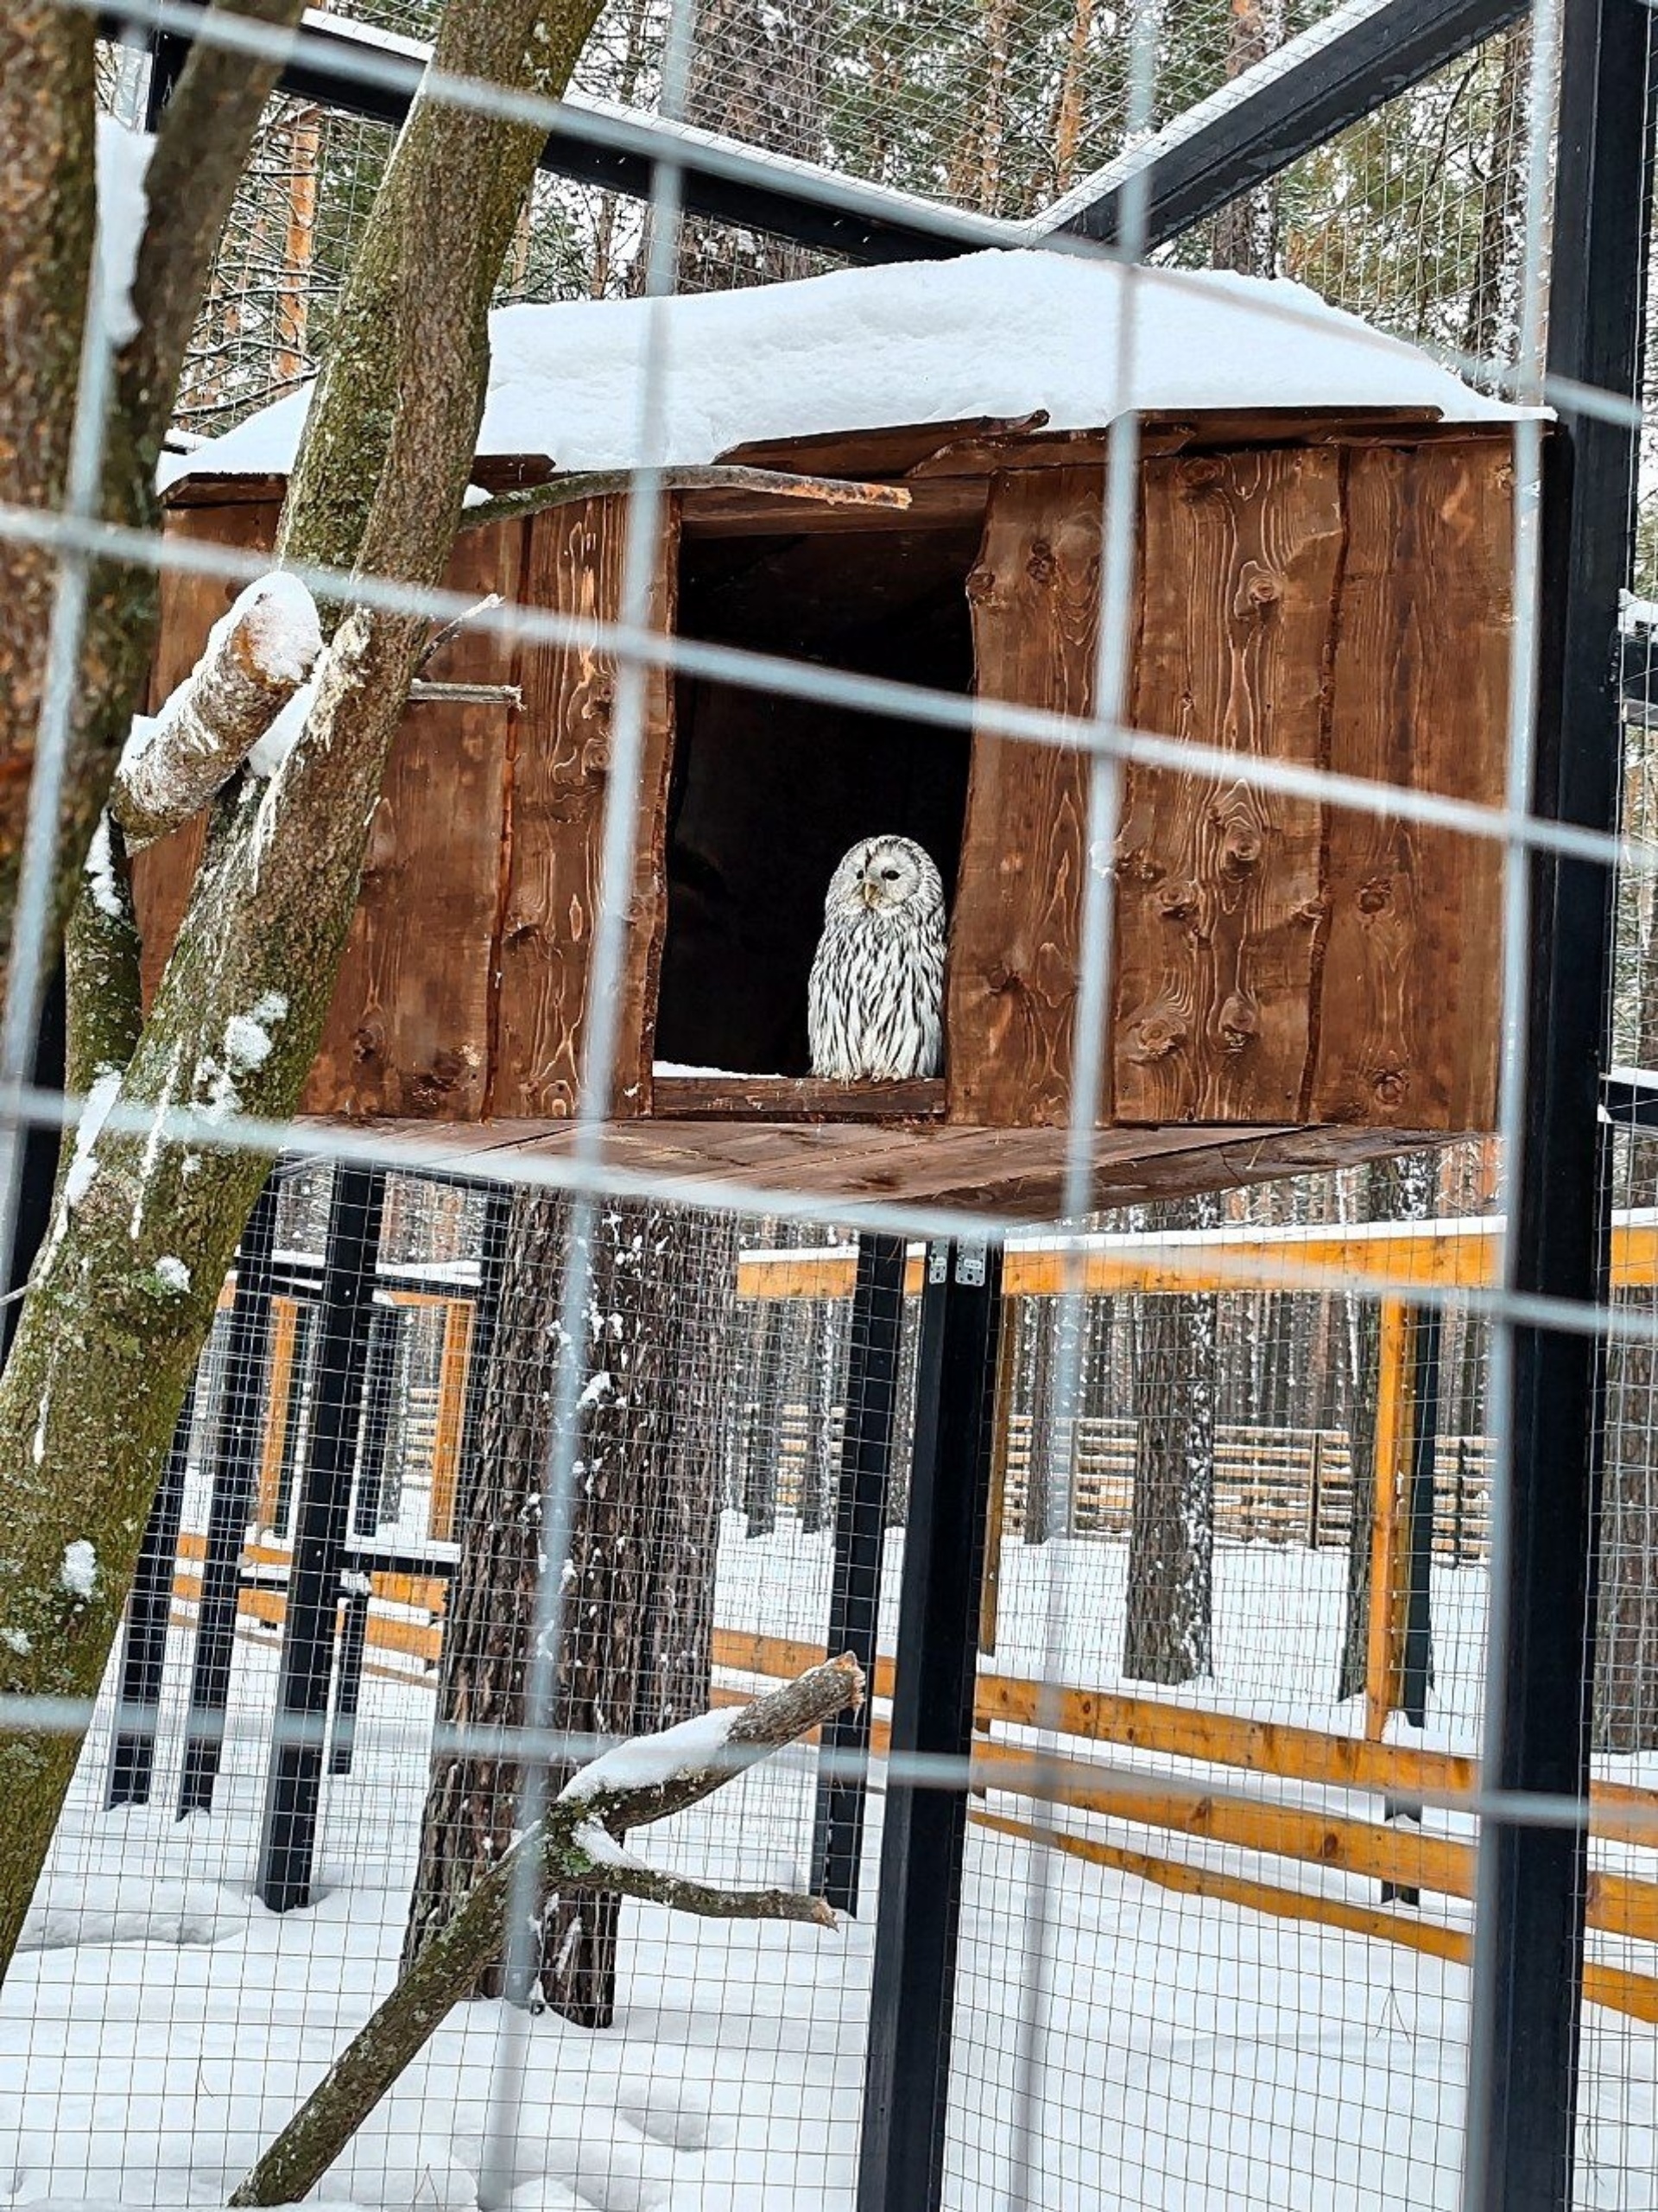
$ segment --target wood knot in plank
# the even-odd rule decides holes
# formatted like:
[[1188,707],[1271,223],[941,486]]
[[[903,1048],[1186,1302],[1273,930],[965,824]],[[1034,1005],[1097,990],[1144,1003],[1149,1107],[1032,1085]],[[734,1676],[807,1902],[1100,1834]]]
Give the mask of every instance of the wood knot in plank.
[[996,573],[990,566],[980,563],[969,571],[965,582],[966,595],[971,604],[984,604],[993,597],[996,587]]
[[1132,1023],[1125,1051],[1129,1061],[1143,1066],[1165,1058],[1185,1043],[1188,1030],[1183,1015],[1171,1005],[1150,1007]]
[[1247,561],[1242,565],[1232,605],[1233,618],[1244,620],[1261,618],[1283,596],[1282,580],[1275,572],[1256,561]]
[[[1155,910],[1166,920],[1179,923],[1189,922],[1194,918],[1199,910],[1199,889],[1195,881],[1190,878],[1177,878],[1164,884],[1155,892],[1152,903]],[[1153,870],[1153,878],[1161,873],[1161,870]]]
[[428,1068],[411,1080],[410,1095],[419,1112],[440,1110],[476,1074],[479,1056],[475,1049],[468,1047],[440,1052]]
[[1409,1087],[1408,1070],[1398,1068],[1389,1068],[1380,1071],[1371,1080],[1372,1093],[1380,1106],[1389,1108],[1397,1108],[1404,1104]]
[[1202,495],[1219,482],[1224,473],[1222,462],[1214,456],[1200,455],[1182,460],[1179,465],[1179,479],[1183,488],[1189,492]]
[[1034,541],[1026,560],[1026,570],[1032,580],[1040,585],[1047,585],[1054,575],[1056,565],[1054,549],[1050,542],[1045,539],[1039,538]]
[[379,1061],[383,1056],[384,1044],[383,1030],[378,1023],[371,1019],[359,1025],[351,1034],[351,1049],[353,1061],[360,1067]]
[[1261,860],[1262,840],[1259,827],[1251,821],[1235,819],[1225,825],[1221,842],[1220,869],[1223,877],[1231,881],[1237,881],[1255,869]]
[[1391,878],[1384,875],[1376,875],[1367,879],[1359,888],[1356,897],[1356,903],[1360,912],[1369,916],[1385,911],[1393,903],[1394,890]]
[[1235,992],[1227,998],[1220,1011],[1219,1024],[1223,1049],[1231,1055],[1240,1054],[1247,1049],[1258,1031],[1259,1014],[1256,1003],[1245,993]]

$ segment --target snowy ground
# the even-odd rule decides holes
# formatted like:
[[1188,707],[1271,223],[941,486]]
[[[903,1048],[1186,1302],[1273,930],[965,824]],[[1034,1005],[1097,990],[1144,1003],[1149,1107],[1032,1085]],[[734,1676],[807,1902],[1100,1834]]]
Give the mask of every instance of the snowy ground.
[[[964,2212],[1025,2203],[1048,2212],[1356,2212],[1457,2203],[1466,2014],[1463,1971],[1408,1950],[1192,1898],[971,1830],[945,2202]],[[355,1774],[329,1784],[319,1904],[278,1918],[250,1896],[273,1654],[242,1647],[226,1777],[213,1815],[170,1821],[177,1743],[164,1739],[156,1808],[111,1815],[98,1810],[107,1741],[94,1734],[35,1919],[0,2009],[0,2204],[216,2206],[394,1975],[418,1820],[431,1692],[416,1683],[367,1683]],[[616,2212],[851,2212],[872,1932],[693,1924],[630,1907],[618,2026],[595,2037],[543,2018],[532,2030],[509,2205]],[[365,2206],[472,2207],[500,2021],[497,2006],[468,2006],[445,2029],[318,2194]],[[1218,1561],[1216,1678],[1200,1697],[1231,1710],[1351,1726],[1332,1695],[1341,1558],[1254,1549]],[[1122,1548],[1071,1543],[1007,1553],[998,1667],[1031,1670],[1050,1652],[1068,1680],[1110,1685],[1122,1629]],[[1586,2054],[1582,2205],[1658,2212],[1658,2033],[1591,2008]],[[648,1841],[653,1858],[755,1883],[802,1880],[812,1829],[808,1765],[755,1774]],[[749,1545],[733,1521],[722,1559],[720,1620],[781,1634],[821,1635],[827,1548],[791,1531]],[[1467,1747],[1476,1720],[1480,1581],[1468,1570],[1438,1579],[1438,1740]],[[1033,2001],[1040,2025],[1035,2127],[1022,2171],[1016,2119],[1022,2012]],[[1206,1856],[1284,1881],[1285,1868],[1211,1850]],[[871,1886],[880,1842],[877,1799],[866,1867]],[[1143,1849],[1145,1831],[1095,1829]]]

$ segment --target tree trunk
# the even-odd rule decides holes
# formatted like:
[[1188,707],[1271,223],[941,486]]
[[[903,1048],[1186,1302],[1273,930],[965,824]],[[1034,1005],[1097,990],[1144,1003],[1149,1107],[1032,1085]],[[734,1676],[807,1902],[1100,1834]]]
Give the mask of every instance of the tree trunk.
[[[223,1278],[269,1161],[166,1133],[97,1132],[82,1124],[84,1182],[63,1192],[0,1385],[0,1693],[91,1701],[102,1680],[174,1429]],[[318,1045],[358,895],[367,829],[427,625],[417,618],[356,612],[342,625],[307,728],[278,778],[222,797],[180,940],[113,1101],[155,1119],[174,1110],[278,1119],[294,1112]],[[327,376],[313,402],[283,523],[289,551],[435,585],[444,573],[475,446],[485,378],[489,289],[543,139],[541,132],[419,99],[402,136],[343,305]],[[177,371],[166,368],[173,331],[180,354],[202,284],[195,263],[223,151],[208,120],[253,99],[235,167],[269,80],[195,47],[150,166],[150,222],[139,257],[138,296],[157,304],[122,359],[126,465],[142,449],[147,407],[165,417]],[[598,2],[577,0],[543,18],[534,0],[452,0],[440,37],[439,62],[464,74],[561,88]],[[8,1965],[79,1754],[74,1735],[16,1730],[0,1743],[0,1797],[8,1804],[9,1848],[0,1871],[0,1972]],[[125,1007],[96,1013],[114,1031],[136,1015],[135,962],[124,957]],[[94,690],[130,713],[138,671]],[[250,0],[250,10],[273,18],[289,0]],[[122,656],[143,631],[116,624]]]
[[[1209,1672],[1212,1660],[1214,1448],[1218,1298],[1209,1295],[1150,1296],[1143,1300],[1139,1346],[1139,1408],[1130,1549],[1123,1672],[1131,1677],[1177,1685]],[[1147,1208],[1147,1226],[1153,1231],[1212,1226],[1219,1219],[1218,1201],[1206,1197],[1161,1202]]]
[[[718,1428],[725,1409],[735,1271],[735,1235],[729,1221],[635,1201],[604,1202],[595,1220],[589,1379],[584,1392],[578,1486],[566,1563],[554,1728],[572,1733],[630,1736],[669,1725],[708,1705],[718,1512]],[[535,1606],[541,1499],[568,1218],[565,1202],[524,1192],[515,1197],[503,1288],[484,1402],[480,1472],[459,1534],[461,1556],[446,1624],[440,1722],[521,1727]],[[422,1827],[421,1859],[404,1949],[405,1971],[510,1845],[519,1784],[518,1763],[440,1752],[434,1758]],[[618,1901],[610,1892],[590,1889],[544,1902],[535,1974],[548,2004],[582,2025],[608,2026],[614,2012]],[[500,1959],[489,1965],[474,1993],[527,1998],[528,1991],[503,1992]]]
[[[1213,268],[1268,278],[1275,273],[1276,251],[1277,198],[1275,183],[1266,183],[1231,200],[1215,219],[1212,255]],[[1266,58],[1282,41],[1281,0],[1232,0],[1225,77],[1231,82]]]
[[1522,249],[1529,142],[1527,130],[1530,60],[1530,25],[1523,21],[1511,27],[1501,35],[1502,60],[1495,96],[1486,174],[1482,192],[1479,243],[1469,303],[1464,351],[1476,360],[1513,361],[1517,347]]
[[[814,162],[822,159],[823,93],[830,12],[826,0],[699,0],[684,116],[690,125],[733,137],[770,152]],[[812,272],[809,250],[794,244],[692,218],[681,228],[676,287],[680,292],[704,292],[796,278]]]

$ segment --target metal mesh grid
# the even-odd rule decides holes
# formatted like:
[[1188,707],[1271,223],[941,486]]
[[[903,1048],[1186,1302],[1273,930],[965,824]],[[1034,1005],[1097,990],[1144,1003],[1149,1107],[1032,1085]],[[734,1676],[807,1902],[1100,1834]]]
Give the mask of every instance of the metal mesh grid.
[[[756,1643],[820,1645],[836,1600],[836,1501],[857,1344],[845,1295],[742,1300],[738,1252],[843,1250],[842,1230],[782,1214],[692,1214],[655,1199],[494,1198],[396,1174],[375,1197],[381,1289],[331,1371],[324,1268],[341,1182],[360,1169],[284,1179],[257,1372],[235,1373],[228,1316],[216,1323],[179,1458],[184,1533],[206,1547],[227,1403],[260,1442],[241,1575],[254,1600],[238,1629],[215,1816],[191,1822],[181,1893],[125,1858],[165,1849],[164,1813],[99,1811],[113,1714],[100,1708],[49,1879],[73,1906],[39,1923],[41,1968],[19,2042],[20,2171],[49,2171],[53,2190],[214,2190],[367,2007],[360,1982],[386,1974],[415,1873],[438,1646],[433,1590],[401,1557],[367,1603],[358,1561],[343,1565],[317,1865],[325,1895],[270,1938],[271,1974],[206,1975],[206,2003],[173,1984],[161,2098],[189,2097],[191,2178],[141,2076],[146,1981],[112,1949],[101,2010],[135,2029],[77,2043],[75,2087],[51,2032],[86,2010],[91,1929],[227,1952],[251,1918],[237,1886],[274,1848],[260,1810],[277,1684],[274,1647],[299,1625],[286,1548],[300,1541],[329,1372],[356,1401],[341,1536],[440,1566],[516,1527],[518,1611],[503,1657],[501,1581],[474,1617],[508,1705],[447,1717],[521,1720],[546,1550],[535,1519],[544,1467],[569,1455],[563,1633],[545,1726],[626,1737],[800,1663]],[[1034,1792],[982,1783],[967,1816],[943,2190],[946,2203],[1454,2202],[1461,2171],[1465,1981],[1455,1944],[1396,1943],[1169,1877],[1179,1867],[1374,1912],[1375,1873],[1334,1854],[1259,1848],[1261,1807],[1332,1823],[1377,1796],[1271,1768],[1212,1833],[1162,1812],[1043,1800],[1041,1761],[1094,1757],[1099,1742],[1054,1695],[1107,1699],[1152,1681],[1174,1712],[1350,1734],[1364,1656],[1342,1645],[1374,1556],[1364,1486],[1409,1270],[1383,1293],[1277,1290],[1010,1298],[981,1650],[1035,1701],[980,1732],[1039,1765]],[[334,2171],[355,2198],[509,2202],[850,2202],[856,2167],[876,1898],[831,1955],[808,1930],[686,1930],[655,1905],[623,1909],[622,2033],[537,2022],[503,2067],[494,2007],[468,2007]],[[1523,256],[1523,39],[1510,34],[1307,162],[1193,257],[1289,269],[1346,305],[1452,351],[1513,365]],[[973,24],[854,20],[825,35],[824,149],[840,168],[1003,214],[1028,212],[1123,139],[1129,65],[1104,18],[988,9]],[[387,134],[288,105],[268,121],[206,309],[180,415],[215,427],[306,373],[328,342],[328,305],[387,148]],[[1466,1758],[1478,1749],[1493,1480],[1489,1299],[1424,1300],[1441,1322],[1423,1576],[1432,1662],[1427,1747]],[[1093,1226],[1142,1237],[1490,1214],[1497,1168],[1484,1150],[1161,1207]],[[658,1835],[654,1863],[723,1884],[814,1879],[813,1763],[791,1755]],[[1581,2202],[1638,2204],[1649,2163],[1649,2028],[1596,2007],[1585,2049]],[[636,288],[642,226],[611,200],[544,182],[507,264],[504,297]],[[1607,1442],[1618,1508],[1605,1599],[1644,1614],[1650,1420],[1643,1332],[1614,1353]],[[882,1562],[842,1623],[895,1645],[920,1300],[914,1289],[864,1318],[901,1326],[898,1448],[879,1508]],[[598,1342],[636,1343],[660,1364],[620,1429],[619,1493],[593,1484],[613,1373],[591,1349],[560,1429],[572,1238]],[[1209,90],[1264,26],[1244,12],[1175,23],[1142,127]],[[513,1817],[507,1775],[476,1747],[437,1769],[454,1806],[448,1845],[487,1862]],[[1645,1662],[1603,1643],[1602,1772],[1645,1787]],[[700,79],[705,120],[740,135],[756,70],[820,27],[759,19]],[[662,24],[636,12],[590,65],[595,90],[650,104]],[[775,278],[808,265],[718,232],[698,234],[687,284]],[[1642,982],[1649,931],[1639,875],[1625,903],[1620,1044],[1646,1068]],[[660,1606],[670,1632],[711,1616],[712,1670],[619,1651]],[[1111,1739],[1114,1778],[1187,1784],[1217,1763]],[[565,1978],[612,1931],[536,1908],[544,1962]],[[182,1755],[189,1543],[160,1745]],[[1461,1881],[1410,1906],[1421,1930],[1461,1938],[1471,1920]],[[1642,1974],[1651,1946],[1641,1922],[1591,1935],[1595,1962]],[[1617,1203],[1645,1206],[1640,1138],[1620,1139]],[[1630,830],[1647,841],[1641,733],[1629,760]],[[215,2039],[263,2060],[258,2113]],[[1428,1809],[1430,1845],[1470,1838],[1470,1814]],[[863,1845],[872,1873],[892,1778],[881,1776]],[[1602,1873],[1646,1863],[1618,1843],[1597,1846]],[[430,22],[401,8],[364,18],[423,35]],[[1139,1860],[1060,1850],[1049,1830]]]

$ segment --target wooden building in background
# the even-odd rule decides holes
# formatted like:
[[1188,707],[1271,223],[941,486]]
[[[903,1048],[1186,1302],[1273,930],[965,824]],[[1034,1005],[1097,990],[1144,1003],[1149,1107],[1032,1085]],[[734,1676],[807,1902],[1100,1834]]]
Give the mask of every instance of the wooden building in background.
[[[655,618],[668,633],[959,694],[959,727],[691,675],[649,678],[634,888],[605,1148],[617,1163],[849,1196],[993,1207],[1040,1218],[1056,1208],[1076,1054],[1082,913],[1090,870],[1114,873],[1111,972],[1093,1203],[1123,1204],[1351,1161],[1492,1128],[1498,1078],[1502,846],[1492,839],[1161,759],[1126,768],[1114,852],[1088,849],[1089,756],[998,726],[1000,703],[1085,719],[1097,710],[1105,430],[978,418],[750,441],[719,454],[722,464],[865,487],[847,498],[723,477],[671,494],[656,553]],[[1504,802],[1513,529],[1511,424],[1395,405],[1142,413],[1124,709],[1135,731],[1497,808]],[[408,711],[372,832],[356,928],[305,1106],[309,1113],[465,1131],[480,1146],[556,1150],[568,1142],[581,1062],[617,672],[608,651],[463,630],[428,675],[522,688],[522,706],[420,704]],[[830,872],[856,839],[892,830],[917,837],[940,865],[950,902],[945,1072],[934,1081],[849,1087],[807,1078],[805,986]],[[465,531],[448,580],[456,591],[605,621],[618,613],[627,502],[615,496],[585,498]],[[210,447],[169,495],[168,531],[247,548],[271,542],[282,479],[213,472]],[[152,988],[181,910],[199,840],[193,830],[142,856],[136,872]],[[177,572],[167,576],[158,695],[187,672],[227,586]],[[551,478],[542,457],[497,453],[478,463],[489,488]]]

